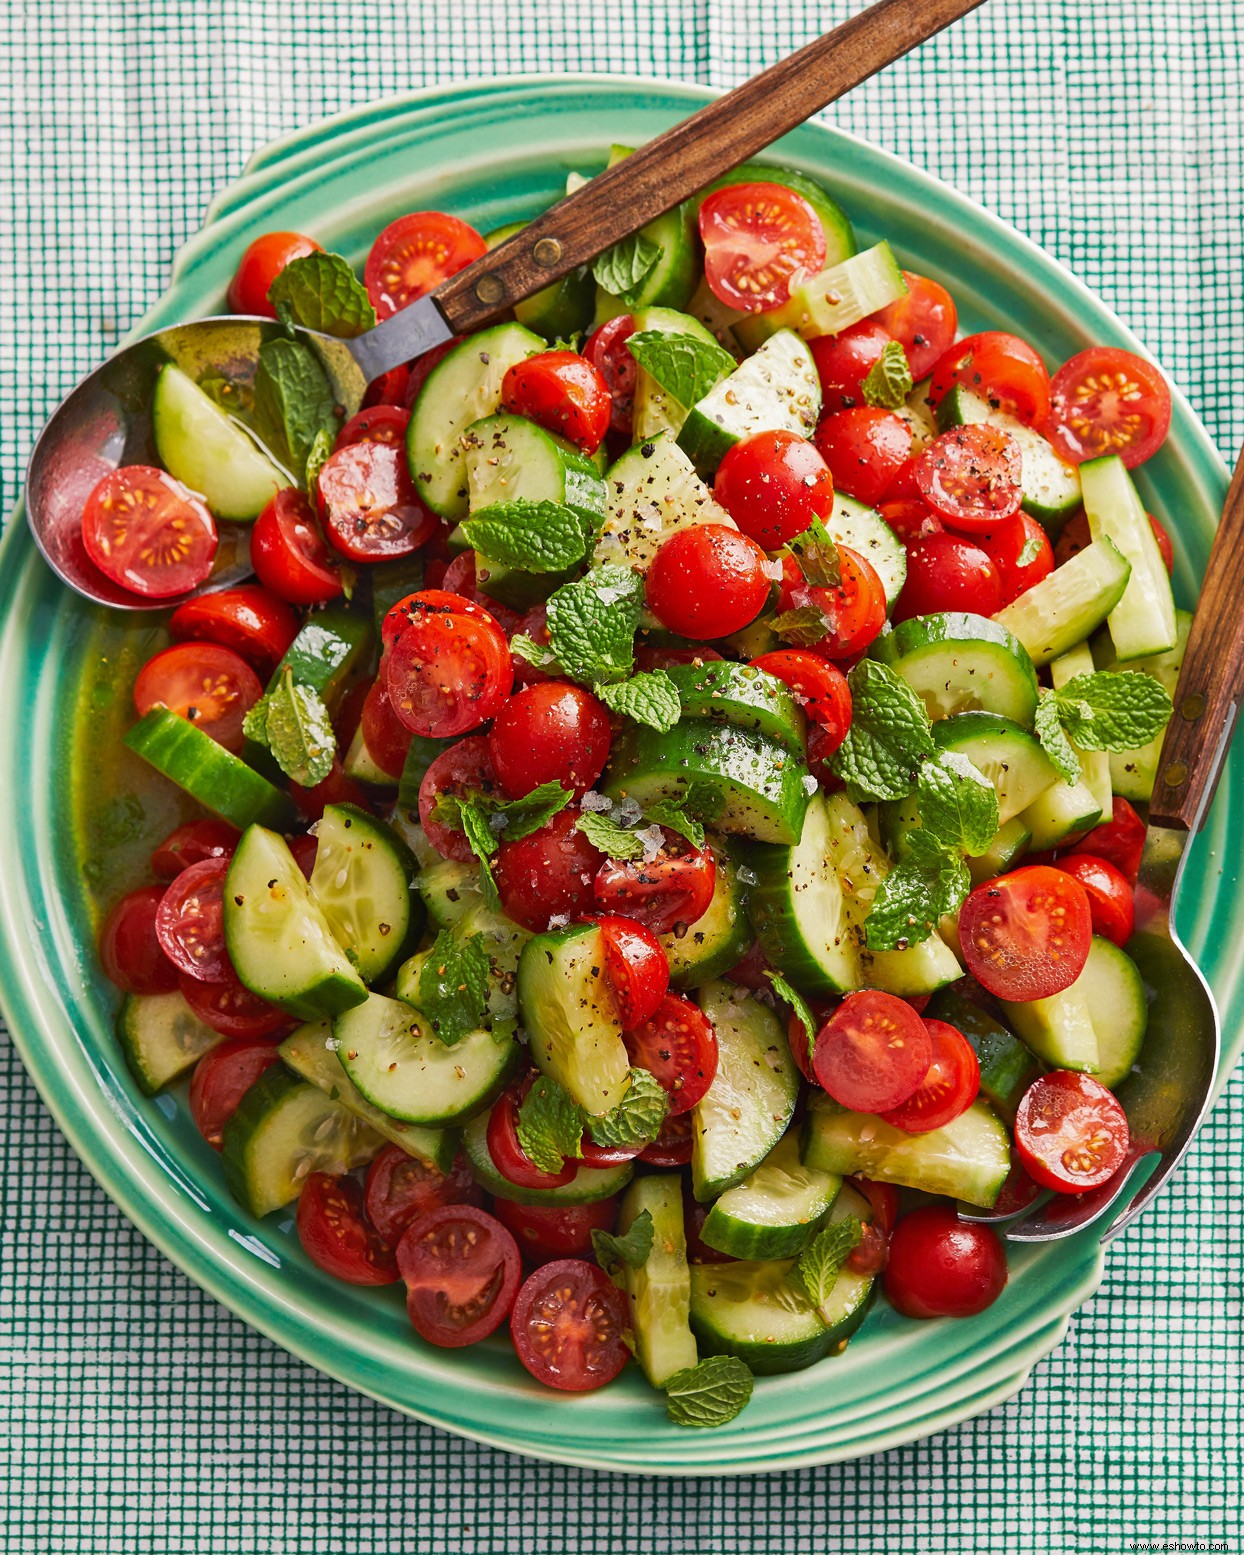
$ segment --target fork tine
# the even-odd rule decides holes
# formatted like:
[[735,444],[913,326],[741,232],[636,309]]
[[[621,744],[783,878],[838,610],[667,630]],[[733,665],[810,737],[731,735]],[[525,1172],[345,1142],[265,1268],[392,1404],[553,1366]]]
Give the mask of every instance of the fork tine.
[[1006,1240],[1018,1243],[1040,1242],[1063,1239],[1093,1225],[1119,1201],[1144,1163],[1159,1160],[1161,1152],[1147,1149],[1134,1157],[1127,1166],[1099,1188],[1082,1194],[1070,1195],[1056,1195],[1023,1221],[1006,1223],[1000,1230]]

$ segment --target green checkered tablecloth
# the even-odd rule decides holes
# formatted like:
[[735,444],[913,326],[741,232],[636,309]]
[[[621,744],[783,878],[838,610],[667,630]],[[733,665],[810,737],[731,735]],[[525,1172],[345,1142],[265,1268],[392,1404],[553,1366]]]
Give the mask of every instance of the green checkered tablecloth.
[[[0,1045],[0,1138],[4,1151],[0,1332],[0,1467],[7,1513],[2,1552],[291,1552],[596,1552],[1033,1551],[1048,1555],[1142,1548],[1241,1548],[1241,1124],[1244,1088],[1238,1075],[1162,1204],[1113,1248],[1104,1285],[1019,1398],[944,1436],[858,1463],[773,1477],[646,1481],[535,1464],[467,1443],[397,1416],[297,1363],[199,1292],[123,1219],[69,1152],[6,1042]],[[855,0],[612,0],[593,9],[563,0],[284,0],[0,0],[0,500],[9,509],[36,429],[62,390],[106,352],[164,286],[174,250],[198,225],[208,200],[261,142],[329,112],[413,86],[491,72],[596,69],[732,84],[850,12]],[[1139,331],[1230,455],[1244,431],[1244,144],[1240,110],[1244,13],[1236,0],[992,0],[985,10],[832,110],[833,120],[924,166],[1010,220],[1068,264]]]

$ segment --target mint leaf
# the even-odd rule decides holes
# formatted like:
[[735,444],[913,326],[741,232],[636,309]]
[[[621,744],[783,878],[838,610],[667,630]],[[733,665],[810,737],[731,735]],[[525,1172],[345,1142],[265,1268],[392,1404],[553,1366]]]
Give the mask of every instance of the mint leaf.
[[705,831],[703,823],[688,811],[696,806],[699,796],[699,791],[694,785],[683,801],[669,799],[653,802],[644,811],[644,822],[669,828],[687,840],[697,849],[703,849],[705,842]]
[[661,732],[667,732],[677,723],[681,713],[681,702],[673,682],[664,670],[638,673],[626,680],[612,684],[596,684],[593,688],[597,696],[610,710]]
[[744,1362],[733,1356],[710,1356],[694,1367],[677,1372],[665,1382],[668,1416],[673,1424],[694,1428],[710,1428],[723,1425],[736,1418],[750,1400],[754,1385],[753,1375]]
[[433,812],[433,819],[450,829],[462,830],[480,866],[480,887],[486,904],[491,911],[500,911],[500,898],[490,861],[499,848],[498,837],[490,822],[491,802],[479,792],[471,791],[461,796],[443,793],[438,796]]
[[550,1076],[541,1075],[535,1081],[519,1106],[516,1127],[519,1144],[530,1161],[540,1170],[552,1173],[561,1172],[565,1159],[581,1157],[581,1140],[586,1114],[559,1083]]
[[1171,715],[1173,703],[1169,694],[1157,680],[1142,672],[1126,670],[1079,675],[1054,692],[1059,719],[1070,739],[1083,750],[1130,751],[1143,747],[1163,731]]
[[841,584],[841,571],[837,545],[820,519],[815,517],[808,528],[789,542],[789,548],[794,555],[806,581],[810,586],[831,587]]
[[254,417],[260,436],[293,471],[304,471],[321,431],[334,438],[337,428],[336,399],[323,367],[312,349],[302,341],[280,338],[266,341],[260,346],[254,385]]
[[243,722],[243,732],[246,737],[269,750],[284,774],[300,787],[311,788],[324,780],[330,773],[336,753],[336,740],[329,712],[317,691],[294,682],[292,670],[287,669],[278,685],[249,709]]
[[603,1147],[645,1147],[656,1139],[669,1109],[669,1096],[665,1089],[650,1071],[642,1068],[631,1068],[630,1083],[620,1102],[609,1113],[588,1119],[588,1127],[593,1142]]
[[495,504],[480,510],[462,524],[463,536],[472,547],[496,563],[528,573],[541,574],[562,572],[582,561],[588,549],[589,539],[584,521],[574,509],[553,501],[514,501]]
[[564,585],[553,593],[547,604],[547,622],[552,650],[568,677],[590,683],[619,681],[630,675],[634,661],[634,635],[640,620],[644,596],[642,579],[629,569],[604,563],[592,569],[585,578]]
[[321,428],[316,434],[307,458],[305,474],[305,485],[309,497],[314,504],[317,497],[319,474],[334,450],[333,438],[326,428]]
[[1021,548],[1016,558],[1015,565],[1022,568],[1027,566],[1036,561],[1042,553],[1042,543],[1034,536],[1030,535]]
[[601,288],[630,308],[638,301],[645,282],[658,263],[663,253],[662,246],[640,231],[620,241],[596,258],[592,266],[593,276]]
[[626,1233],[622,1237],[596,1228],[591,1231],[593,1250],[599,1266],[609,1274],[623,1264],[636,1270],[646,1263],[654,1242],[654,1226],[651,1214],[646,1208],[637,1215]]
[[861,394],[866,403],[871,406],[894,409],[905,403],[915,384],[905,351],[898,341],[889,341],[861,384]]
[[1064,781],[1073,785],[1079,782],[1082,774],[1082,767],[1077,753],[1067,738],[1060,720],[1057,694],[1041,687],[1038,693],[1038,702],[1034,722],[1034,731],[1043,749]]
[[444,792],[438,795],[432,814],[433,820],[449,829],[464,831],[477,857],[490,858],[498,851],[500,838],[510,841],[525,838],[545,825],[572,800],[572,793],[556,781],[551,779],[518,800],[502,801],[474,789],[461,796]]
[[538,643],[526,634],[517,634],[510,641],[511,653],[540,668],[558,668],[556,656],[550,646]]
[[908,834],[906,852],[880,885],[865,924],[865,940],[869,949],[880,951],[905,948],[928,939],[942,916],[958,909],[970,888],[970,875],[961,854],[947,851],[920,827]]
[[797,607],[781,613],[771,620],[770,625],[775,634],[783,640],[798,646],[810,646],[818,642],[826,635],[831,623],[823,611],[814,605]]
[[851,798],[856,802],[871,799],[897,799],[907,796],[922,760],[935,752],[929,717],[921,697],[898,675],[882,663],[865,659],[847,676],[852,695],[852,721],[845,739],[832,760],[832,769],[846,783]]
[[987,851],[998,829],[999,815],[996,792],[992,784],[967,757],[957,752],[940,752],[936,757],[924,763],[917,774],[917,801],[923,829],[948,849],[976,856]]
[[434,1033],[447,1045],[454,1045],[464,1036],[481,1028],[484,1022],[491,967],[482,932],[460,940],[447,930],[441,930],[427,953],[420,972],[417,992],[418,1007],[427,1019]]
[[279,272],[268,289],[268,297],[282,323],[298,325],[332,335],[351,338],[375,326],[377,318],[366,289],[343,257],[332,253],[316,252],[291,261]]
[[[499,825],[500,837],[506,841],[521,840],[544,826],[572,800],[572,793],[556,781],[550,779],[522,798],[503,802],[491,801],[491,814],[502,817]],[[496,832],[498,823],[492,822],[492,829]]]
[[791,1006],[793,1013],[804,1028],[807,1044],[809,1063],[813,1059],[818,1028],[815,1016],[801,994],[778,973],[769,970],[767,974],[776,993]]
[[594,812],[584,812],[577,821],[575,826],[593,846],[610,858],[624,861],[641,859],[644,853],[644,844],[635,831],[624,828],[608,816]]
[[735,371],[737,363],[733,355],[716,343],[691,334],[641,331],[631,335],[625,343],[639,366],[667,393],[685,409],[690,410],[721,381]]
[[848,1216],[826,1226],[803,1252],[790,1276],[800,1285],[814,1308],[823,1309],[848,1257],[861,1238],[862,1226],[858,1217]]

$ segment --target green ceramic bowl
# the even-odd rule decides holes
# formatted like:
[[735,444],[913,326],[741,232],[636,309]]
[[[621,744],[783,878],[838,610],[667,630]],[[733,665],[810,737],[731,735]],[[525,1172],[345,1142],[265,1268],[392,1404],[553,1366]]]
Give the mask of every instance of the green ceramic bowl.
[[[13,1034],[37,1085],[71,1142],[109,1194],[155,1244],[220,1301],[309,1363],[401,1410],[463,1435],[536,1457],[610,1469],[673,1475],[778,1469],[870,1454],[948,1427],[1014,1394],[1100,1280],[1104,1260],[1095,1234],[1012,1253],[1010,1285],[995,1306],[972,1321],[916,1324],[879,1305],[843,1356],[792,1376],[761,1380],[749,1408],[729,1426],[709,1433],[675,1429],[636,1373],[593,1396],[552,1395],[531,1381],[501,1340],[460,1353],[431,1350],[412,1335],[397,1291],[366,1292],[336,1283],[307,1263],[284,1215],[256,1224],[229,1200],[216,1159],[189,1123],[183,1090],[150,1102],[135,1091],[111,1031],[114,1000],[92,951],[97,897],[108,902],[141,873],[150,841],[181,813],[172,793],[152,799],[141,772],[118,752],[134,669],[159,639],[159,625],[85,609],[44,567],[21,522],[12,522],[0,553],[0,790],[0,987]],[[266,148],[212,207],[206,227],[179,255],[171,287],[141,324],[143,330],[224,310],[224,289],[244,245],[261,230],[294,227],[359,261],[381,225],[410,208],[449,208],[483,229],[533,214],[559,196],[568,170],[601,167],[609,141],[643,142],[710,96],[693,87],[587,76],[492,80],[412,95],[342,115]],[[1013,328],[1055,362],[1093,341],[1139,349],[1131,334],[1057,263],[966,199],[886,154],[825,126],[806,126],[782,143],[779,155],[823,179],[851,215],[864,242],[888,236],[905,264],[945,280],[960,301],[965,328]],[[1244,1042],[1239,972],[1244,914],[1224,835],[1244,817],[1244,772],[1238,759],[1228,767],[1207,832],[1194,843],[1178,923],[1213,984],[1232,1040],[1222,1062],[1224,1077]],[[1179,595],[1190,604],[1226,488],[1227,472],[1187,405],[1177,397],[1170,441],[1139,477],[1144,496],[1174,532]]]

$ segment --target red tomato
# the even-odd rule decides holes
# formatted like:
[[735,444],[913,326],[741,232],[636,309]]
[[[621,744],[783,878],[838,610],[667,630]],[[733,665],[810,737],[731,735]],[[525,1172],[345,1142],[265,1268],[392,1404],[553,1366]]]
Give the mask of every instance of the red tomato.
[[576,445],[590,455],[598,449],[611,425],[612,403],[610,388],[598,365],[570,350],[548,350],[509,367],[502,382],[502,408],[529,419]]
[[771,975],[773,970],[758,942],[754,942],[741,959],[724,975],[728,980],[753,990],[772,989]]
[[937,437],[921,454],[915,466],[915,480],[922,496],[953,527],[971,534],[992,531],[1018,511],[1022,498],[1022,456],[1017,442],[1006,432],[984,423],[955,427]]
[[1050,378],[1041,358],[1027,343],[1005,332],[988,331],[967,337],[949,346],[933,367],[928,398],[934,409],[951,388],[960,384],[995,407],[1015,416],[1029,425],[1044,424],[1050,408]]
[[[445,592],[457,594],[486,614],[501,627],[507,638],[515,634],[521,626],[522,618],[519,613],[488,597],[477,577],[477,553],[473,550],[466,550],[459,553],[446,568],[439,588]],[[485,585],[489,576],[486,563],[482,578]],[[426,589],[422,592],[426,596],[430,591]]]
[[436,212],[419,212],[400,217],[383,229],[372,245],[365,267],[364,282],[379,319],[385,319],[437,287],[442,282],[463,269],[487,252],[483,239],[472,227],[454,216]]
[[585,344],[584,355],[600,374],[611,396],[611,431],[629,439],[632,431],[634,395],[638,368],[626,342],[636,329],[634,317],[625,313],[607,321],[592,334]]
[[825,792],[834,792],[845,786],[832,770],[830,762],[842,741],[835,742],[834,732],[822,725],[814,723],[809,726],[806,738],[805,755],[810,772],[817,780]]
[[[495,875],[504,912],[522,926],[534,932],[544,932],[554,916],[574,919],[591,915],[597,906],[592,886],[605,859],[577,828],[578,812],[568,809],[557,813],[547,825],[523,839],[502,842],[495,860]],[[615,910],[611,904],[602,904],[607,911]]]
[[411,371],[409,364],[403,364],[384,373],[369,383],[362,399],[361,409],[370,410],[385,406],[409,408],[408,399]]
[[407,1311],[414,1328],[428,1343],[447,1348],[463,1347],[488,1337],[505,1321],[513,1306],[521,1275],[521,1257],[513,1235],[494,1217],[472,1205],[447,1205],[431,1210],[411,1223],[396,1247],[397,1266],[407,1288]]
[[315,1171],[307,1176],[297,1202],[296,1225],[302,1248],[315,1266],[347,1283],[363,1286],[394,1284],[399,1278],[394,1250],[367,1220],[361,1186],[352,1178]]
[[899,1216],[900,1200],[897,1188],[890,1184],[878,1182],[863,1176],[853,1175],[846,1179],[848,1184],[867,1199],[873,1214],[873,1223],[887,1240],[892,1233]]
[[178,606],[169,623],[169,631],[175,641],[204,641],[217,644],[236,653],[264,675],[270,674],[295,638],[299,627],[298,618],[286,603],[264,588],[256,585],[244,585],[192,598]]
[[[463,614],[488,625],[498,624],[489,610],[468,596],[450,589],[429,587],[405,596],[389,608],[381,625],[382,651],[387,651],[413,624],[425,625],[438,615]],[[461,553],[445,574],[445,581],[453,581],[450,576],[474,588],[473,552]],[[471,564],[453,574],[453,569],[465,559]]]
[[494,1201],[495,1215],[514,1237],[525,1259],[536,1264],[592,1253],[592,1230],[611,1230],[616,1217],[618,1199],[614,1196],[593,1203],[574,1205],[523,1205],[499,1198]]
[[450,610],[428,609],[406,629],[388,652],[384,670],[386,687],[396,716],[411,732],[438,739],[463,734],[496,715],[512,690],[513,668],[509,648],[501,628],[489,617]]
[[893,337],[880,323],[872,319],[866,319],[835,334],[814,338],[809,345],[822,386],[822,411],[827,414],[854,407],[862,403],[862,383]]
[[308,834],[302,834],[288,839],[288,844],[291,854],[305,878],[309,881],[313,872],[316,858],[318,854],[318,843],[317,838]]
[[99,954],[106,976],[118,987],[132,994],[152,994],[169,992],[177,986],[177,970],[166,955],[156,934],[156,915],[165,890],[162,886],[154,884],[133,890],[115,904],[104,921],[99,934]]
[[1096,827],[1076,843],[1070,851],[1072,856],[1089,855],[1105,860],[1115,866],[1129,884],[1135,885],[1140,866],[1146,834],[1146,825],[1129,802],[1116,795],[1113,800],[1112,819]]
[[282,1032],[293,1024],[285,1012],[246,989],[230,966],[221,981],[208,983],[183,973],[179,974],[179,988],[196,1017],[214,1030],[227,1037],[263,1038]]
[[276,1043],[262,1038],[234,1037],[227,1039],[212,1049],[197,1062],[191,1081],[189,1099],[191,1114],[196,1127],[204,1139],[215,1149],[221,1149],[223,1129],[235,1112],[244,1095],[266,1070],[281,1061]]
[[725,455],[715,477],[714,494],[742,532],[768,551],[777,549],[808,528],[814,519],[829,516],[834,502],[833,480],[823,458],[811,442],[793,433],[779,430],[758,433],[733,445]]
[[692,1151],[692,1134],[693,1120],[690,1112],[678,1113],[671,1112],[664,1121],[656,1140],[640,1152],[639,1159],[647,1164],[666,1168],[686,1165],[690,1162]]
[[232,971],[223,936],[223,890],[230,859],[213,857],[189,866],[166,887],[155,917],[156,933],[164,952],[179,970],[202,982],[217,983],[227,980]]
[[499,792],[499,786],[491,760],[487,739],[483,736],[471,736],[454,744],[436,756],[428,767],[420,783],[419,802],[420,823],[429,842],[442,856],[461,862],[471,862],[474,856],[463,831],[450,829],[434,818],[436,804],[441,795],[459,797],[473,789],[491,797]]
[[963,958],[971,974],[989,992],[1002,999],[1019,1002],[1047,998],[1070,986],[1083,970],[1091,943],[1092,929],[1090,902],[1082,885],[1067,874],[1046,865],[1030,865],[976,887],[959,910],[959,929]]
[[370,1164],[366,1178],[365,1203],[367,1217],[386,1242],[395,1244],[413,1221],[432,1210],[451,1204],[482,1204],[483,1192],[473,1178],[465,1158],[460,1153],[447,1174],[409,1154],[399,1146],[390,1144]]
[[655,1017],[668,990],[669,968],[667,955],[652,931],[632,918],[603,914],[597,920],[601,930],[604,955],[604,970],[617,1004],[623,1030],[632,1030]]
[[838,545],[840,584],[832,586],[807,585],[787,558],[779,595],[783,611],[813,607],[821,612],[826,635],[810,647],[811,651],[831,659],[853,658],[869,646],[885,625],[886,607],[884,587],[870,562],[849,547]]
[[1124,349],[1099,346],[1078,353],[1061,367],[1051,383],[1049,418],[1044,431],[1064,458],[1076,463],[1104,455],[1118,455],[1130,469],[1145,461],[1162,445],[1169,429],[1172,407],[1170,391],[1158,366]]
[[994,616],[1002,607],[1002,587],[997,565],[978,543],[949,533],[933,533],[911,542],[907,547],[907,578],[892,615],[896,624],[917,616],[942,612],[963,611],[984,616]]
[[245,715],[264,692],[261,683],[249,665],[233,651],[208,642],[179,643],[158,653],[143,666],[136,679],[133,694],[135,707],[140,717],[155,707],[166,707],[236,754],[242,748],[242,726]]
[[274,594],[294,605],[311,605],[329,602],[341,595],[342,585],[333,557],[321,534],[308,500],[303,492],[293,487],[280,491],[260,514],[251,531],[251,563],[261,583]]
[[1131,1143],[1127,1116],[1113,1093],[1090,1075],[1061,1070],[1040,1077],[1026,1092],[1018,1107],[1014,1134],[1021,1164],[1040,1186],[1064,1193],[1076,1193],[1100,1186],[1114,1176],[1126,1158]]
[[632,1064],[650,1071],[669,1094],[671,1114],[690,1112],[707,1092],[716,1074],[718,1062],[718,1046],[715,1030],[693,1001],[682,994],[667,994],[650,1020],[623,1035]]
[[501,791],[509,798],[523,798],[544,782],[557,781],[579,796],[591,788],[604,770],[611,741],[611,728],[605,707],[590,693],[565,681],[550,680],[517,692],[501,708],[486,739]]
[[511,1320],[511,1333],[519,1360],[537,1380],[559,1390],[581,1392],[600,1387],[618,1375],[632,1354],[623,1337],[630,1331],[627,1298],[597,1265],[572,1258],[550,1262],[527,1277],[518,1294]]
[[837,1101],[855,1111],[879,1113],[898,1107],[916,1092],[928,1073],[932,1057],[932,1039],[922,1019],[902,1000],[884,992],[868,990],[848,995],[816,1036],[813,1065],[818,1083]]
[[886,1297],[898,1311],[912,1318],[969,1317],[982,1311],[996,1300],[1007,1283],[1006,1256],[1000,1239],[988,1225],[960,1221],[952,1205],[930,1204],[914,1211],[900,1220],[891,1238],[888,1264],[883,1278]]
[[89,558],[109,579],[133,594],[152,599],[169,599],[195,588],[210,575],[218,541],[214,519],[204,503],[163,470],[135,464],[108,472],[88,496],[82,514],[82,541]]
[[992,1208],[994,1214],[1001,1217],[1014,1215],[1035,1201],[1043,1191],[1040,1185],[1033,1181],[1018,1160],[1013,1158],[1011,1167]]
[[330,543],[347,558],[358,563],[390,560],[412,554],[430,536],[438,521],[419,497],[409,470],[404,447],[372,440],[352,442],[332,454],[321,469],[317,485],[320,516]]
[[152,853],[150,866],[159,879],[169,882],[190,865],[211,858],[229,858],[240,838],[240,832],[221,818],[205,817],[176,827]]
[[335,452],[357,443],[370,442],[395,447],[402,451],[404,457],[406,434],[411,412],[400,404],[383,402],[360,410],[344,424],[337,436],[334,447]]
[[943,521],[921,497],[892,499],[880,504],[878,510],[884,521],[905,545],[926,535],[945,531]]
[[870,506],[875,506],[888,492],[911,453],[912,437],[909,425],[893,412],[879,407],[860,406],[822,416],[814,436],[815,444],[829,466],[835,491],[845,493]]
[[826,255],[825,231],[813,207],[793,190],[774,183],[731,184],[705,197],[700,207],[698,222],[705,253],[704,262],[705,280],[716,297],[727,306],[749,312],[776,310],[790,300],[792,284],[800,271],[812,276],[822,270]]
[[815,653],[796,648],[774,650],[752,661],[750,665],[771,675],[789,687],[810,718],[823,727],[832,742],[823,754],[828,755],[841,744],[850,726],[852,714],[851,694],[847,680],[838,667]]
[[721,662],[724,656],[716,650],[704,645],[685,649],[670,647],[664,645],[648,646],[641,641],[636,642],[636,664],[638,669],[646,671],[669,668],[676,665],[688,665],[700,666],[709,662]]
[[1059,859],[1055,867],[1080,882],[1087,894],[1090,906],[1093,934],[1104,936],[1122,949],[1134,930],[1134,900],[1132,887],[1116,865],[1104,859],[1085,853]]
[[855,1273],[872,1276],[879,1274],[887,1265],[889,1253],[889,1239],[898,1217],[899,1197],[897,1190],[891,1185],[876,1182],[866,1178],[853,1176],[846,1181],[866,1198],[873,1212],[873,1221],[862,1223],[860,1240],[848,1256],[845,1267]]
[[919,381],[928,375],[940,357],[953,343],[958,323],[956,306],[949,292],[935,280],[903,270],[908,289],[907,294],[874,314],[872,319],[904,347],[913,379]]
[[1027,514],[1019,512],[1001,528],[978,537],[977,542],[993,562],[999,577],[1002,606],[1007,606],[1054,570],[1054,554],[1044,528]]
[[251,242],[244,253],[228,289],[228,303],[231,313],[275,319],[277,315],[274,307],[268,298],[268,292],[277,275],[292,261],[323,250],[316,241],[301,234],[290,232],[269,232],[261,235]]
[[752,622],[768,602],[769,590],[765,554],[756,541],[735,529],[716,524],[696,524],[675,531],[660,544],[646,576],[645,593],[649,607],[666,628],[697,642],[730,635]]
[[669,828],[661,828],[664,841],[661,849],[651,860],[607,860],[598,870],[593,887],[596,902],[601,911],[633,919],[657,934],[676,932],[680,923],[688,926],[698,921],[708,909],[715,888],[716,866],[711,848],[698,849]]
[[556,1172],[548,1172],[534,1164],[523,1149],[517,1131],[519,1109],[535,1077],[530,1075],[510,1086],[494,1103],[489,1114],[486,1136],[488,1152],[498,1173],[515,1186],[526,1189],[548,1189],[565,1186],[572,1181],[578,1168],[576,1160],[564,1157],[562,1168]]
[[885,1121],[909,1133],[918,1134],[942,1127],[950,1123],[970,1106],[980,1091],[980,1073],[977,1055],[969,1042],[956,1028],[938,1020],[925,1018],[924,1023],[932,1043],[932,1058],[928,1071],[917,1089],[900,1106],[882,1113]]
[[360,724],[367,752],[381,769],[392,777],[400,779],[413,734],[401,721],[394,710],[384,678],[382,673],[369,689],[363,706]]

